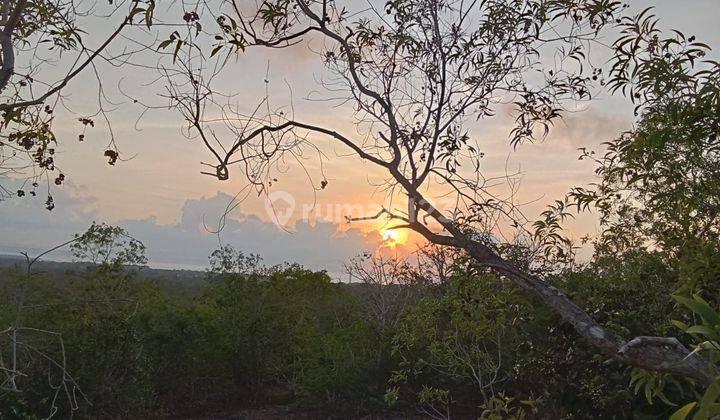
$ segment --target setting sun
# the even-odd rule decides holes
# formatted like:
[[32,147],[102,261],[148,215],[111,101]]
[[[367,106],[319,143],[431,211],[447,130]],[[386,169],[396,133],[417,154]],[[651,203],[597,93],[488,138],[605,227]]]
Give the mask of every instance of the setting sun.
[[381,230],[380,233],[382,237],[383,241],[390,242],[398,242],[398,240],[400,236],[397,230]]
[[383,242],[392,247],[399,244],[403,244],[407,241],[408,237],[408,233],[406,231],[389,228],[379,229],[380,236],[381,235]]

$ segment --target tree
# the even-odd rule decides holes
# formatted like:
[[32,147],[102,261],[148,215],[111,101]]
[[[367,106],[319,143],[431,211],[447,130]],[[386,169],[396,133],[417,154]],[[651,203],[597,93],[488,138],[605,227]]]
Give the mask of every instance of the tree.
[[[548,213],[546,223],[534,233],[524,228],[528,221],[512,199],[503,199],[492,191],[492,181],[482,176],[481,154],[466,123],[473,117],[482,122],[494,116],[500,106],[513,106],[516,118],[509,140],[514,147],[543,136],[568,106],[590,99],[594,81],[602,77],[602,72],[586,59],[586,50],[604,28],[616,22],[622,6],[611,0],[523,0],[507,1],[389,0],[382,11],[372,5],[364,12],[352,13],[331,1],[281,0],[264,2],[249,14],[237,7],[218,19],[224,34],[242,40],[242,46],[273,47],[289,46],[310,33],[326,41],[321,57],[336,77],[325,84],[328,94],[346,93],[341,102],[351,102],[356,112],[355,121],[361,133],[356,139],[332,127],[320,126],[268,109],[268,115],[234,115],[225,121],[234,130],[234,140],[225,145],[212,143],[200,105],[214,94],[200,67],[183,64],[189,84],[175,86],[172,99],[207,145],[215,161],[211,175],[227,180],[231,165],[241,165],[246,177],[261,193],[272,185],[274,161],[318,147],[312,140],[320,136],[346,147],[355,157],[385,172],[389,190],[395,201],[404,200],[403,208],[385,208],[371,218],[385,217],[396,222],[395,229],[412,229],[433,244],[462,249],[479,265],[536,296],[550,306],[588,342],[608,357],[635,367],[687,376],[706,384],[710,381],[709,364],[673,338],[640,336],[629,341],[606,330],[563,292],[542,279],[543,269],[536,265],[521,268],[509,261],[497,233],[503,225],[516,226],[552,255],[562,259],[569,244],[561,239],[552,223],[565,213]],[[432,194],[451,193],[458,204],[446,210],[432,204]],[[622,76],[632,63],[619,62],[614,74]],[[192,40],[187,44],[199,48]]]
[[[704,59],[708,46],[678,31],[666,38],[658,29],[658,22],[648,9],[635,16],[621,20],[622,36],[616,43],[616,52],[609,88],[627,94],[637,105],[638,121],[635,128],[608,143],[606,154],[597,160],[588,151],[583,156],[594,158],[600,180],[593,188],[574,188],[568,200],[580,209],[594,208],[600,214],[603,231],[595,243],[596,259],[617,262],[625,260],[637,265],[637,255],[648,255],[660,264],[658,278],[670,279],[675,301],[692,312],[672,324],[693,338],[695,351],[710,360],[712,380],[705,382],[705,392],[697,401],[688,403],[674,414],[672,418],[707,418],[717,414],[717,401],[720,390],[717,368],[718,282],[720,278],[720,170],[720,63]],[[661,399],[666,377],[662,375],[651,375],[635,372],[636,391],[642,385],[647,396],[658,395]]]
[[[519,348],[518,330],[523,323],[524,308],[516,290],[501,289],[486,273],[479,279],[459,272],[439,286],[436,294],[429,294],[406,308],[403,312],[393,337],[393,355],[398,364],[389,381],[392,386],[388,395],[396,398],[400,397],[399,387],[409,383],[417,389],[441,391],[450,397],[456,398],[461,394],[464,401],[473,401],[475,407],[486,403],[495,395],[503,381],[507,380],[508,363],[504,358],[513,356],[511,349]],[[423,394],[419,391],[418,396],[423,403]]]
[[[63,95],[68,85],[85,72],[93,70],[97,85],[97,111],[91,115],[75,115],[82,130],[78,140],[83,142],[87,128],[95,127],[95,119],[100,117],[110,128],[110,138],[105,154],[110,164],[114,164],[119,156],[107,111],[108,100],[103,89],[104,77],[98,69],[98,62],[103,61],[115,66],[125,65],[135,51],[128,49],[119,54],[108,53],[108,47],[130,29],[134,21],[141,20],[149,28],[153,20],[154,0],[143,1],[139,0],[124,1],[114,4],[80,4],[73,0],[3,0],[0,10],[1,19],[0,44],[2,63],[0,73],[0,176],[19,179],[19,188],[12,190],[0,184],[0,199],[15,196],[36,195],[42,183],[46,185],[47,199],[45,203],[48,210],[55,208],[50,186],[63,184],[67,178],[56,159],[56,152],[59,143],[54,131],[56,110],[67,110],[72,113]],[[101,35],[99,30],[88,29],[98,18],[117,26],[107,35]]]
[[[142,373],[146,368],[142,361],[142,353],[129,321],[132,314],[137,311],[137,288],[129,284],[134,274],[129,267],[145,264],[144,246],[121,228],[93,223],[86,232],[31,259],[26,253],[27,270],[14,276],[11,271],[7,304],[0,305],[0,320],[8,325],[0,334],[0,369],[5,377],[0,384],[3,409],[0,414],[29,415],[16,411],[25,409],[25,403],[35,407],[35,414],[42,412],[51,417],[58,413],[70,417],[87,400],[103,401],[108,392],[126,397],[121,409],[128,410],[131,402],[138,405],[143,401],[133,400],[134,392],[141,393]],[[33,270],[33,266],[42,256],[68,245],[76,259],[89,264],[83,274],[75,295],[62,288],[69,286],[61,279],[48,278]],[[99,411],[106,409],[118,413],[118,408],[109,403],[95,408]],[[122,374],[115,374],[118,365],[123,365]],[[9,413],[4,410],[6,403],[10,406]]]
[[[613,255],[634,249],[651,248],[664,252],[667,258],[682,263],[703,254],[710,256],[717,254],[720,235],[720,64],[702,59],[710,47],[679,32],[665,38],[657,28],[657,19],[646,9],[637,16],[624,18],[621,25],[624,35],[617,41],[616,56],[610,82],[611,90],[626,92],[637,104],[636,113],[639,118],[635,128],[608,142],[606,154],[596,161],[600,182],[593,188],[576,188],[570,193],[572,203],[582,209],[593,208],[599,212],[604,229],[596,247],[598,255]],[[686,284],[689,291],[710,286],[717,274],[707,271]],[[585,157],[593,157],[587,151]]]

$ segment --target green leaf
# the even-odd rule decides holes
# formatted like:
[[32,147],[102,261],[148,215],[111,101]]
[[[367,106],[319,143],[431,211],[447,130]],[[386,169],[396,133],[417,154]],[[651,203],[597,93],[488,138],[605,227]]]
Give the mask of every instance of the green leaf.
[[163,41],[159,44],[158,48],[161,49],[163,49],[170,45],[173,41],[173,39],[169,39],[164,41]]
[[671,323],[677,328],[684,331],[688,329],[689,327],[686,323],[676,320],[672,320]]
[[670,420],[682,420],[686,419],[689,414],[694,408],[697,404],[697,402],[691,402],[682,407],[674,413],[673,414],[669,419]]
[[717,381],[708,387],[698,405],[699,409],[697,413],[694,418],[697,419],[708,419],[712,415],[717,413],[712,412],[716,405],[715,403],[720,395],[720,386]]
[[677,301],[690,309],[695,313],[701,316],[705,322],[711,325],[716,325],[720,324],[720,317],[715,310],[711,307],[701,298],[697,295],[693,295],[693,299],[675,295],[672,297]]
[[173,55],[173,62],[175,62],[178,56],[178,55],[183,43],[181,40],[178,40],[176,44],[175,49]]
[[696,325],[688,328],[685,332],[689,334],[697,334],[702,335],[715,341],[720,341],[719,339],[720,337],[715,329],[711,327],[702,325]]
[[678,405],[672,402],[667,398],[662,390],[660,390],[656,395],[663,403],[669,406],[676,406]]
[[154,1],[150,1],[147,8],[145,12],[145,19],[146,25],[149,29],[150,28],[152,24],[152,20],[155,6],[155,2]]

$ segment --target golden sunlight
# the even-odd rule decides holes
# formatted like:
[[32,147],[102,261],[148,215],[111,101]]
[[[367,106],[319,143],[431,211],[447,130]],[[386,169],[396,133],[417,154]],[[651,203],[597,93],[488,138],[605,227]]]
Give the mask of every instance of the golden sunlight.
[[408,238],[407,232],[390,228],[383,228],[379,230],[379,232],[382,238],[383,242],[392,247],[396,245],[405,243]]

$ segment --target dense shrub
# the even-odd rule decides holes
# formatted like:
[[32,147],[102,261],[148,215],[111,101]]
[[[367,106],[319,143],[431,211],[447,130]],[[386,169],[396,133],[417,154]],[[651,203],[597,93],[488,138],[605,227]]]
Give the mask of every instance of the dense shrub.
[[[461,258],[447,275],[433,284],[409,281],[407,276],[427,274],[402,269],[403,284],[337,284],[323,272],[314,272],[295,265],[264,267],[258,258],[223,248],[214,254],[206,280],[193,293],[173,294],[169,280],[143,280],[134,269],[111,260],[64,273],[28,274],[22,271],[5,272],[0,283],[3,295],[13,297],[0,302],[1,325],[19,325],[23,374],[15,379],[21,392],[0,393],[0,418],[67,417],[72,410],[78,417],[128,417],[195,413],[263,405],[278,405],[317,410],[324,416],[347,417],[394,410],[410,416],[516,418],[528,417],[583,418],[665,417],[677,409],[654,398],[659,396],[676,405],[696,398],[690,383],[658,377],[650,401],[634,392],[629,380],[643,375],[601,358],[544,306],[491,274],[468,269]],[[693,321],[669,295],[688,279],[684,266],[671,265],[662,252],[643,251],[602,257],[587,265],[557,272],[552,279],[608,328],[627,336],[644,333],[677,335],[671,320]],[[0,335],[3,361],[11,354],[9,334]],[[392,311],[377,312],[392,302]]]

